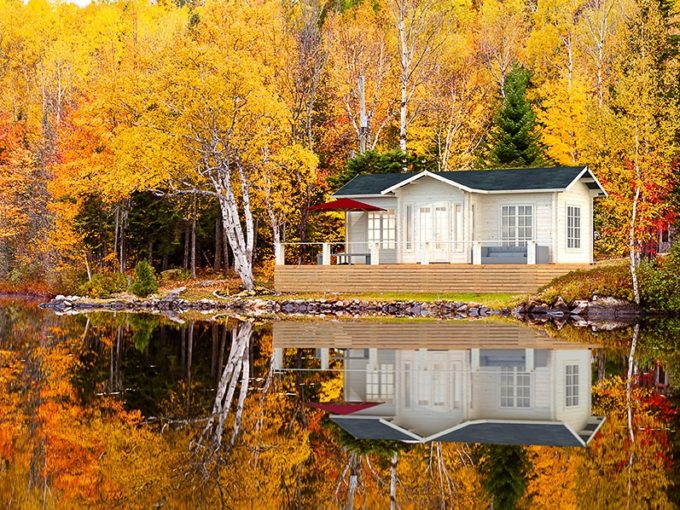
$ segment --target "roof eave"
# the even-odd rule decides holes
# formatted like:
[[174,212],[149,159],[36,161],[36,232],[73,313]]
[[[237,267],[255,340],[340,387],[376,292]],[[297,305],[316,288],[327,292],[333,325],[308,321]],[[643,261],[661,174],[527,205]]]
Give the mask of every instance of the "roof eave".
[[387,188],[380,193],[383,195],[392,193],[396,190],[419,179],[426,176],[468,192],[473,192],[484,193],[484,191],[470,188],[454,181],[441,176],[435,173],[425,170],[420,173],[412,176],[392,186]]
[[593,172],[589,168],[586,164],[582,170],[571,182],[563,191],[567,191],[573,187],[579,180],[583,178],[584,174],[588,173],[592,178],[599,188],[601,193],[606,197],[608,194]]

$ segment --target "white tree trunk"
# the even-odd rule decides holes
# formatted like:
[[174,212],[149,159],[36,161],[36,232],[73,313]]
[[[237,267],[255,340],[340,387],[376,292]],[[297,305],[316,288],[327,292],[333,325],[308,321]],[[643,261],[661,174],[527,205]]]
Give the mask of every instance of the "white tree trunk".
[[391,461],[391,466],[390,489],[390,510],[396,510],[397,506],[396,502],[397,482],[397,472],[398,452],[395,451],[392,456]]
[[399,18],[397,24],[400,42],[401,62],[401,75],[400,79],[401,83],[400,118],[400,147],[401,151],[406,152],[407,148],[407,132],[408,114],[407,110],[408,98],[408,86],[410,67],[410,55],[407,38],[405,24],[405,6],[402,0],[398,5],[398,14]]

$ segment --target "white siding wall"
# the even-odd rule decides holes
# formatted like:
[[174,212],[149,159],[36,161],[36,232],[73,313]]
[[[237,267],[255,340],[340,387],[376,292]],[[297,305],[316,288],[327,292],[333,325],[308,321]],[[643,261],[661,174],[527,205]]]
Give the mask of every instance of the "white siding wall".
[[[582,430],[590,416],[590,406],[592,377],[591,356],[590,350],[560,350],[553,351],[555,368],[554,374],[556,379],[555,384],[556,388],[554,402],[556,419],[567,423],[577,432]],[[577,406],[567,407],[565,387],[567,365],[579,365],[579,402]]]
[[[368,253],[370,250],[368,246],[368,213],[364,212],[348,212],[347,233],[347,240],[350,244],[347,250],[351,253]],[[358,201],[386,209],[397,209],[397,199],[393,197],[373,197],[371,198],[359,198]],[[397,263],[397,249],[389,250],[381,249],[380,254],[380,261],[386,263]],[[359,258],[355,258],[352,263],[364,263],[363,259]],[[397,218],[397,241],[399,238],[400,225]]]
[[505,205],[532,205],[534,216],[534,238],[539,245],[549,247],[551,260],[554,261],[552,252],[553,228],[553,193],[524,193],[522,194],[482,194],[476,195],[477,223],[477,239],[481,241],[500,241],[502,236],[501,229],[501,208]]
[[[402,262],[409,263],[420,262],[419,246],[421,242],[419,237],[418,218],[417,214],[418,208],[438,203],[446,203],[449,211],[448,219],[449,223],[449,239],[453,241],[453,204],[465,205],[465,192],[454,186],[430,177],[424,177],[395,191],[395,195],[399,202],[398,216],[397,220],[398,228],[397,239],[401,257],[398,259]],[[412,249],[407,251],[405,247],[406,237],[406,205],[412,205],[415,224],[414,232],[415,236]],[[454,262],[468,262],[467,250],[464,243],[463,248],[460,252],[450,254],[449,261]],[[467,214],[463,208],[463,224],[467,223]],[[461,236],[465,235],[465,226],[462,225]]]
[[[578,181],[572,188],[565,192],[558,194],[557,213],[557,263],[591,263],[593,259],[593,231],[592,218],[593,200],[586,184]],[[568,205],[581,207],[581,249],[567,249],[567,209]]]

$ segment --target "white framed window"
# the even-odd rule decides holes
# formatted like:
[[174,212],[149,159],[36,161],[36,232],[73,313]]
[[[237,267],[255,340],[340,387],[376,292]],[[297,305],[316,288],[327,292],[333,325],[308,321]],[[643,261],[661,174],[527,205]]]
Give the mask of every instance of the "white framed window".
[[581,207],[568,205],[567,208],[567,248],[572,249],[581,249]]
[[368,238],[369,246],[378,241],[383,249],[395,249],[396,245],[396,215],[394,209],[390,209],[383,212],[368,212]]
[[462,252],[463,248],[462,239],[464,226],[463,219],[463,204],[455,204],[453,207],[453,239],[454,243],[453,245],[454,251],[458,252]]
[[368,369],[366,375],[366,398],[373,401],[378,400],[388,402],[392,401],[394,394],[394,365],[382,363],[377,369]]
[[501,237],[503,246],[526,246],[528,241],[533,240],[533,227],[534,223],[533,216],[533,205],[504,205],[501,210]]
[[579,365],[566,365],[565,370],[565,407],[572,407],[579,405]]
[[500,379],[501,377],[500,392],[500,403],[501,407],[530,408],[530,374],[518,371],[516,367],[505,367],[501,370]]

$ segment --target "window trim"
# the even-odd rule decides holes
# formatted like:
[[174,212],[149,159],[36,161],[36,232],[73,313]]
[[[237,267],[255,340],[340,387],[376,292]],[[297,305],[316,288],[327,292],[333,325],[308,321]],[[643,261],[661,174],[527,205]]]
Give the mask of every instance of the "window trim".
[[[520,203],[501,203],[498,212],[498,221],[499,241],[502,246],[526,246],[529,241],[535,241],[536,233],[536,207],[534,203],[527,203],[524,202]],[[515,244],[505,244],[506,242],[503,236],[503,209],[506,207],[531,207],[531,217],[532,221],[531,232],[531,239],[520,241],[516,235],[512,241]],[[517,210],[516,208],[515,218],[517,218]],[[518,226],[515,224],[516,234]],[[526,244],[518,244],[523,241]]]
[[[579,364],[572,361],[565,364],[564,374],[565,380],[565,389],[564,394],[565,398],[564,403],[565,408],[579,407],[580,397],[580,371]],[[576,368],[575,372],[570,374],[568,372],[569,368]],[[571,384],[569,380],[570,376],[572,379]]]
[[[572,252],[582,251],[584,245],[583,240],[583,206],[571,203],[567,203],[565,206],[565,249]],[[570,238],[569,213],[570,208],[578,210],[579,225],[578,226],[578,237]],[[570,246],[570,239],[578,241],[578,246]]]
[[[397,244],[397,217],[395,208],[387,208],[383,211],[367,213],[367,243],[370,249],[371,244],[378,241],[382,250],[396,250]],[[378,221],[378,228],[372,227],[372,223],[377,215]],[[379,239],[373,239],[372,233],[376,233],[376,229],[379,234]],[[392,216],[392,222],[391,227],[389,226],[388,216]],[[393,236],[385,235],[390,229]]]

